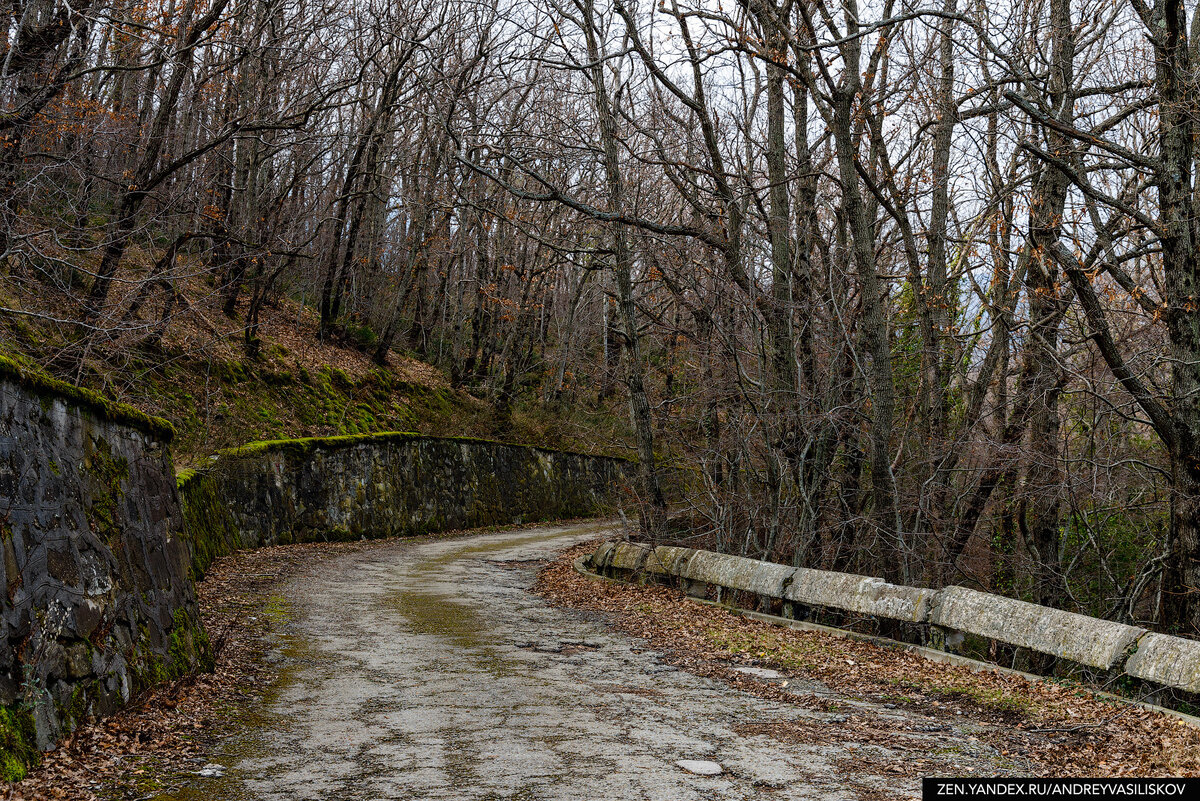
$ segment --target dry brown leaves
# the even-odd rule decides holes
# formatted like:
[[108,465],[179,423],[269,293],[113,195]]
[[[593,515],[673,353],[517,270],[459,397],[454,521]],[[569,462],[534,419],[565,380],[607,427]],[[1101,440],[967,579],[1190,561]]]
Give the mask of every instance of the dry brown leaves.
[[[846,716],[839,735],[913,756],[900,762],[857,754],[853,765],[883,775],[928,775],[955,771],[953,762],[927,755],[911,731],[892,728],[887,722],[820,697],[796,695],[733,670],[734,665],[768,666],[798,678],[817,680],[845,697],[887,702],[927,717],[932,726],[969,720],[982,725],[979,737],[1005,755],[1016,755],[1046,776],[1200,775],[1200,731],[1169,716],[1100,699],[1081,689],[931,662],[910,653],[819,633],[785,629],[691,602],[675,589],[600,582],[575,573],[570,560],[595,548],[593,543],[572,550],[541,572],[536,589],[559,606],[599,612],[624,632],[647,640],[677,666],[762,697]],[[197,590],[206,627],[220,647],[216,671],[161,688],[114,717],[80,728],[6,796],[15,799],[138,799],[185,784],[211,756],[220,739],[239,729],[240,715],[253,706],[276,676],[263,657],[273,621],[259,612],[279,583],[322,558],[395,543],[382,539],[372,542],[295,545],[261,549],[218,560]],[[831,729],[793,722],[747,721],[743,734],[767,734],[787,743],[828,743]],[[866,799],[878,793],[865,786],[860,794]],[[462,532],[446,532],[437,538],[459,536]]]
[[[288,545],[245,551],[215,561],[204,580],[197,585],[197,596],[204,624],[218,651],[214,673],[196,675],[152,692],[114,716],[80,727],[20,783],[6,787],[0,782],[0,799],[62,799],[66,801],[101,801],[149,798],[188,782],[210,758],[221,740],[243,729],[246,713],[254,709],[277,676],[277,670],[263,659],[275,621],[262,610],[283,582],[324,559],[365,550],[395,546],[396,538],[367,541]],[[471,532],[452,530],[405,540],[410,542],[458,538]],[[524,526],[494,527],[488,531],[518,529]]]
[[[283,360],[280,368],[286,370],[302,367],[313,373],[332,365],[342,370],[356,380],[360,380],[376,367],[369,354],[326,341],[322,342],[316,338],[319,316],[313,308],[284,297],[261,309],[259,336],[264,342],[263,353],[266,358]],[[212,358],[234,361],[242,358],[241,319],[229,320],[222,312],[223,297],[200,277],[178,283],[187,301],[185,310],[173,321],[165,342],[186,352],[207,353]],[[449,385],[445,375],[432,366],[392,352],[389,369],[400,380],[431,387],[443,387]],[[283,347],[286,357],[277,357],[272,346]]]
[[267,636],[274,623],[259,611],[273,588],[300,569],[311,567],[313,560],[384,543],[382,542],[297,545],[261,549],[218,560],[196,590],[204,623],[217,649],[217,664],[214,673],[194,675],[148,694],[115,716],[81,727],[52,752],[44,755],[43,764],[21,782],[10,787],[8,798],[83,801],[145,798],[185,785],[211,756],[219,738],[237,729],[240,715],[253,706],[276,677],[274,668],[263,660]]
[[[597,581],[574,572],[571,561],[595,548],[594,542],[571,550],[540,573],[537,590],[558,606],[609,613],[615,626],[663,651],[672,662],[695,673],[723,678],[738,688],[763,697],[827,709],[830,702],[814,697],[794,695],[730,669],[738,664],[768,667],[797,678],[815,680],[846,697],[886,703],[930,717],[931,722],[968,720],[982,725],[980,738],[1006,756],[1011,755],[1037,767],[1046,776],[1167,776],[1200,775],[1200,729],[1169,715],[1131,705],[1119,704],[1081,687],[988,672],[977,673],[964,666],[936,663],[909,652],[822,633],[789,629],[756,621],[720,608],[693,603],[675,589]],[[847,722],[861,742],[885,742],[891,749],[904,748],[903,732],[853,718]],[[797,729],[779,733],[782,739],[823,736],[812,731]],[[919,773],[929,775],[937,765]]]
[[[369,353],[335,343],[318,341],[316,334],[319,318],[316,310],[283,296],[260,310],[258,337],[263,341],[261,369],[287,374],[302,368],[312,373],[334,366],[358,382],[377,367]],[[185,356],[217,362],[238,362],[244,358],[244,319],[225,317],[221,291],[209,283],[204,265],[189,263],[193,257],[181,254],[179,261],[182,272],[193,272],[174,281],[181,297],[162,339],[165,349]],[[123,363],[121,355],[131,352],[154,329],[163,300],[160,292],[153,292],[139,315],[140,324],[116,326],[87,358],[89,364],[107,377],[104,392],[154,415],[163,411],[141,396],[135,381],[111,365]],[[76,299],[38,284],[36,292],[14,283],[11,296],[4,292],[4,302],[36,315],[26,321],[43,327],[48,342],[60,341],[48,320],[73,320],[78,314]],[[399,380],[426,387],[441,388],[448,386],[448,378],[434,366],[391,352],[388,370]],[[113,284],[110,307],[125,310],[142,285],[136,279]],[[153,254],[131,246],[124,263],[134,276],[147,273],[154,261]],[[81,267],[95,268],[95,257],[72,255]],[[47,361],[56,354],[48,352],[38,354],[40,360]],[[200,393],[210,389],[204,386],[195,388]]]

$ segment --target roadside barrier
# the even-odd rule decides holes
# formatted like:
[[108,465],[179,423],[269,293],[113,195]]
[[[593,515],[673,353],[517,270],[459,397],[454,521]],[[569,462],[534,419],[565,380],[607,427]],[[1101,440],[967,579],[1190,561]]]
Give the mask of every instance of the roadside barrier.
[[757,596],[761,606],[778,606],[780,616],[801,620],[833,615],[853,623],[865,619],[892,622],[891,629],[915,632],[920,644],[953,653],[972,652],[970,656],[987,658],[987,642],[1057,658],[1071,669],[1081,669],[1096,677],[1115,679],[1125,676],[1143,682],[1150,695],[1166,688],[1188,694],[1200,694],[1200,641],[1151,632],[1143,628],[1086,616],[958,586],[936,590],[892,584],[873,577],[793,567],[736,556],[686,548],[611,541],[601,544],[590,558],[590,568],[602,575],[626,579],[639,576],[662,582],[678,582],[682,590],[695,597],[715,596],[718,601],[734,592]]

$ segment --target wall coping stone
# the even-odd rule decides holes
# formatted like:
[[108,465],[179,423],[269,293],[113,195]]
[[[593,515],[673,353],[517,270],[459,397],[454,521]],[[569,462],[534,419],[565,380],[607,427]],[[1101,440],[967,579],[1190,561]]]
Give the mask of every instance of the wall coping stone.
[[255,441],[219,451],[209,459],[252,457],[272,453],[278,453],[293,456],[306,456],[317,450],[333,450],[361,445],[379,445],[394,442],[429,441],[458,442],[466,444],[503,446],[550,453],[557,453],[631,463],[637,461],[626,457],[594,454],[516,443],[461,436],[439,436],[423,434],[418,432],[384,431],[360,434]]
[[937,603],[929,618],[931,624],[985,637],[1105,670],[1109,670],[1122,664],[1127,651],[1145,633],[1145,629],[1082,615],[959,586],[949,586],[938,594]]
[[104,420],[125,425],[166,442],[174,438],[175,432],[173,425],[165,419],[147,414],[132,406],[114,401],[98,393],[57,380],[45,374],[23,366],[7,356],[0,355],[0,378],[5,379],[36,395],[53,400],[60,400],[69,405],[89,411]]
[[1130,676],[1195,693],[1200,693],[1200,642],[1157,633],[1146,633],[1138,642],[1135,650],[1126,663],[1125,672]]
[[994,639],[1104,670],[1109,670],[1123,663],[1127,651],[1147,630],[1140,628],[957,586],[951,586],[941,590],[929,621],[935,625]]

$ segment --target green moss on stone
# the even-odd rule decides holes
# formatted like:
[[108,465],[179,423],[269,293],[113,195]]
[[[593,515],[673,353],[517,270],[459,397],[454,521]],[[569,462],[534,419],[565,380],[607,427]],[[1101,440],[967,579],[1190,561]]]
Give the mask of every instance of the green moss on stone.
[[33,719],[30,711],[14,706],[0,706],[0,781],[14,782],[23,779],[29,767],[36,766],[40,761],[40,754],[36,747]]
[[167,668],[173,679],[195,670],[210,672],[214,669],[215,661],[208,635],[201,623],[193,621],[181,607],[174,612],[168,655],[169,660]]
[[352,541],[358,539],[353,532],[344,527],[338,527],[334,526],[326,530],[325,535],[329,541],[342,542]]
[[93,502],[90,511],[91,522],[104,541],[111,544],[116,541],[121,533],[119,501],[125,496],[121,482],[128,477],[128,461],[123,457],[113,455],[111,445],[104,438],[94,439],[94,447],[84,456],[83,469],[103,490],[92,494]]
[[182,472],[176,477],[183,522],[183,536],[188,545],[191,559],[190,572],[194,580],[200,580],[215,557],[231,553],[240,547],[239,534],[225,502],[221,497],[217,481],[210,470],[191,470]]
[[[180,608],[173,614],[173,625],[169,636],[167,653],[165,657],[157,653],[136,651],[131,664],[134,681],[135,694],[155,685],[175,680],[195,671],[212,672],[215,662],[209,637],[200,622],[194,622],[184,609]],[[141,638],[143,642],[148,641],[148,632],[143,629]]]
[[86,410],[108,421],[127,425],[164,441],[169,441],[175,436],[175,429],[167,420],[148,415],[133,407],[113,401],[95,392],[68,384],[21,365],[11,358],[0,355],[0,376],[45,399],[60,399],[69,404]]
[[64,721],[67,729],[73,729],[81,723],[86,715],[88,704],[88,692],[85,684],[81,683],[75,686],[67,703],[58,710],[60,720]]
[[630,463],[634,460],[621,457],[596,457],[591,454],[543,448],[471,437],[440,437],[411,432],[390,431],[336,436],[270,440],[251,442],[241,446],[218,451],[217,457],[243,458],[275,453],[307,458],[316,450],[331,450],[363,444],[375,445],[424,440],[527,448],[548,453],[560,453],[597,458],[606,458]]

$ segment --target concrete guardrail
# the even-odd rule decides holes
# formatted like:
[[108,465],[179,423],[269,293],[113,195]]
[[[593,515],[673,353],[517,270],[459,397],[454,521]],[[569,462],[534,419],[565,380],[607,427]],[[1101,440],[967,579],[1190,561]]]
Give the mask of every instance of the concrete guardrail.
[[890,584],[878,578],[793,567],[696,549],[613,541],[602,544],[590,558],[590,567],[598,573],[623,577],[638,574],[679,579],[685,592],[700,597],[711,587],[754,594],[767,599],[782,601],[785,618],[798,615],[794,605],[819,610],[829,610],[928,626],[932,642],[949,651],[968,634],[1055,657],[1106,673],[1123,674],[1158,686],[1200,694],[1200,641],[1150,632],[1145,629],[1059,610],[958,586],[935,590]]

